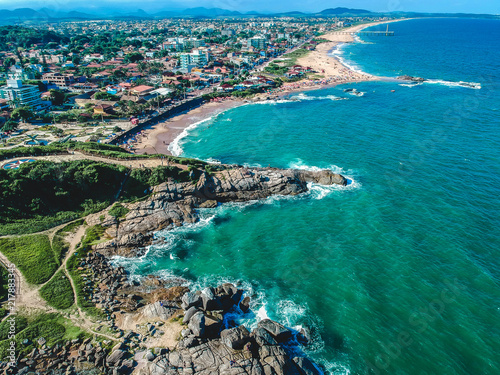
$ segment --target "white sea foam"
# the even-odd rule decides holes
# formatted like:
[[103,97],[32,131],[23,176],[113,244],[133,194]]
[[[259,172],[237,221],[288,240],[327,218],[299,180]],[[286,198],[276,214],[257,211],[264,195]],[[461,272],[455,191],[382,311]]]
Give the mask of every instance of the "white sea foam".
[[194,123],[187,127],[172,141],[168,147],[168,150],[175,156],[179,156],[181,155],[183,151],[182,146],[182,142],[183,138],[187,137],[191,131],[203,124],[207,123],[215,118],[215,116],[211,116],[213,117],[210,117]]
[[254,105],[274,105],[278,104],[289,103],[294,102],[294,100],[284,99],[278,99],[274,100],[268,100],[255,102],[249,103],[247,104]]
[[412,84],[399,84],[399,86],[406,87],[410,87],[410,88],[422,85],[424,83],[416,83]]
[[461,87],[473,89],[477,89],[478,90],[482,88],[482,86],[480,83],[470,82],[465,82],[461,81],[457,82],[453,82],[441,80],[426,80],[428,81],[424,81],[424,83],[429,84],[437,84],[446,86],[451,87]]
[[347,62],[345,58],[343,48],[349,44],[345,43],[340,43],[329,54],[330,54],[330,56],[336,57],[340,62],[343,65],[349,69],[357,73],[370,76],[370,74],[369,74],[365,72],[358,66],[351,62]]
[[292,96],[291,99],[300,101],[304,101],[325,100],[330,100],[335,101],[342,100],[346,100],[346,98],[344,98],[338,97],[334,95],[320,96],[311,96],[307,95],[304,93],[299,93],[299,94]]

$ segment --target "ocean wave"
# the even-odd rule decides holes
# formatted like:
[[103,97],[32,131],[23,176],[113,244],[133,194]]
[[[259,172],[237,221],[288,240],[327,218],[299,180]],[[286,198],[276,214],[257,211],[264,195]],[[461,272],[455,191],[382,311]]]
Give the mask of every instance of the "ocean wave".
[[370,74],[366,72],[363,71],[359,66],[355,65],[354,66],[354,62],[348,62],[345,57],[344,55],[345,51],[342,49],[348,45],[348,43],[339,43],[329,54],[329,55],[338,59],[340,63],[346,67],[347,68],[359,74],[370,76]]
[[219,115],[216,115],[199,121],[192,124],[187,127],[172,141],[168,147],[168,150],[175,156],[179,156],[183,153],[182,143],[181,141],[190,134],[190,132],[201,125],[206,123],[215,119]]
[[446,86],[451,87],[462,87],[467,88],[474,89],[478,90],[482,88],[482,86],[480,83],[470,82],[458,81],[460,82],[455,82],[440,80],[427,80],[423,83],[430,84],[437,84]]
[[291,99],[300,101],[304,101],[325,100],[330,100],[334,101],[343,100],[347,100],[347,98],[343,98],[335,96],[336,95],[318,96],[311,96],[307,95],[304,93],[299,93],[299,94],[292,96]]
[[289,103],[294,102],[294,100],[286,99],[276,99],[274,100],[267,100],[249,103],[247,104],[252,105],[274,105],[278,104]]
[[424,83],[415,83],[413,84],[399,84],[399,86],[406,87],[414,87],[422,85]]

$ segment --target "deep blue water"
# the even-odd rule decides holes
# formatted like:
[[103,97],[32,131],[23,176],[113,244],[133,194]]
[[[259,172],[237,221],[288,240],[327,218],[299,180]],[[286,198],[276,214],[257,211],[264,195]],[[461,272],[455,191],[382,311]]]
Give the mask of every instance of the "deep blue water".
[[[142,261],[118,260],[138,275],[153,273],[188,277],[199,285],[224,280],[239,281],[254,292],[254,310],[258,317],[246,317],[250,325],[265,314],[292,327],[300,325],[311,328],[316,340],[306,351],[329,372],[337,374],[500,374],[500,317],[500,132],[499,127],[500,21],[435,19],[406,21],[389,25],[396,37],[363,37],[363,42],[343,47],[343,56],[349,64],[372,74],[389,77],[406,74],[430,78],[433,82],[410,87],[397,82],[369,82],[292,95],[296,101],[246,105],[226,112],[200,124],[178,143],[184,156],[218,159],[222,162],[281,167],[331,168],[350,177],[354,182],[344,189],[313,186],[311,192],[298,198],[274,198],[246,205],[231,205],[203,211],[204,221],[166,234],[170,245],[152,249]],[[480,84],[480,90],[455,85],[460,81]],[[365,94],[359,98],[343,91],[353,87]]]

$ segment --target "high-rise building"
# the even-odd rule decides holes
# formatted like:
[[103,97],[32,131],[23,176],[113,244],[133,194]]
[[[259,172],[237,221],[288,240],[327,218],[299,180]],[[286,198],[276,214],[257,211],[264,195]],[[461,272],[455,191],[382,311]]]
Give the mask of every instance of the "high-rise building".
[[208,60],[207,54],[202,52],[198,50],[196,50],[191,53],[182,53],[180,56],[180,61],[181,69],[183,69],[188,70],[189,66],[193,66],[199,68],[201,68],[207,64]]
[[260,49],[265,49],[267,44],[266,41],[265,37],[261,36],[255,36],[251,38],[250,39],[250,45],[255,48]]
[[6,99],[11,107],[30,106],[36,108],[42,104],[40,96],[40,92],[38,86],[30,85],[23,85],[21,80],[11,80],[7,80],[7,85],[0,87],[0,99]]

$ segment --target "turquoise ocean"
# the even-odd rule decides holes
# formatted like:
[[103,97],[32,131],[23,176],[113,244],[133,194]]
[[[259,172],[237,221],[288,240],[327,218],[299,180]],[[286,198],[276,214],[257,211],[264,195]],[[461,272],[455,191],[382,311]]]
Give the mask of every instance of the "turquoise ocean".
[[[390,79],[404,74],[430,79],[425,84],[409,85],[392,79],[291,94],[285,99],[263,104],[249,104],[223,112],[190,128],[174,146],[174,151],[184,156],[255,166],[313,169],[328,168],[348,176],[353,182],[345,188],[312,185],[309,193],[296,197],[275,197],[245,204],[231,204],[201,211],[202,221],[168,232],[157,232],[157,236],[166,238],[168,244],[150,248],[142,259],[114,259],[136,276],[153,273],[167,277],[185,277],[194,286],[214,285],[223,281],[239,282],[253,297],[252,313],[240,317],[248,327],[267,316],[293,328],[308,327],[314,340],[304,351],[329,374],[403,374],[407,375],[500,374],[500,20],[460,19],[419,19],[390,24],[394,37],[361,37],[357,42],[332,51],[355,69]],[[356,88],[362,96],[343,91],[349,88]],[[386,30],[385,24],[371,29]]]

